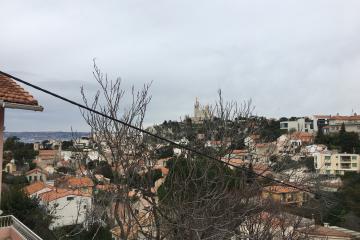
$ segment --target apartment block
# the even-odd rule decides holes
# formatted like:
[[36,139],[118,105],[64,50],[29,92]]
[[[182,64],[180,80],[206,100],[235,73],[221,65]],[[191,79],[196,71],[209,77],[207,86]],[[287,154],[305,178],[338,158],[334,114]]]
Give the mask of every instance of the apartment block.
[[314,123],[312,120],[305,118],[297,118],[299,119],[284,121],[280,122],[280,129],[290,131],[303,132],[307,132],[311,133],[314,132]]
[[338,175],[343,175],[347,172],[360,172],[360,155],[356,154],[338,153],[314,153],[314,165],[316,170],[319,174]]
[[356,114],[355,114],[351,116],[344,116],[336,115],[338,116],[333,116],[330,118],[329,119],[329,125],[324,130],[325,133],[338,133],[340,130],[343,123],[345,127],[345,130],[348,132],[353,132],[360,133],[360,116]]

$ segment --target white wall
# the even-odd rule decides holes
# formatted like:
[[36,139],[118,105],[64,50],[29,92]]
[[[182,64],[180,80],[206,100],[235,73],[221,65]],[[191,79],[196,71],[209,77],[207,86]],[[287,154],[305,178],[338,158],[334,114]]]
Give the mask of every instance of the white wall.
[[[63,197],[50,202],[47,207],[53,214],[56,218],[50,226],[51,229],[58,227],[76,224],[81,224],[86,220],[87,212],[91,210],[92,206],[91,197],[78,196],[74,195],[70,195]],[[68,200],[69,196],[74,198],[72,200]],[[86,206],[86,208],[83,207]]]

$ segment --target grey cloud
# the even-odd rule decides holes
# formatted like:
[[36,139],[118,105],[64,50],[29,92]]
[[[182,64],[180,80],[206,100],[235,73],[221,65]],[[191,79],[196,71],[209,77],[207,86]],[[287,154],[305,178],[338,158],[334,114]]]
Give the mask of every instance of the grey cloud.
[[[240,101],[253,98],[257,114],[275,117],[321,113],[350,113],[352,109],[360,112],[359,90],[360,84],[358,78],[360,71],[360,28],[359,1],[324,0],[284,1],[277,0],[167,1],[60,1],[48,3],[41,1],[15,1],[1,2],[2,10],[0,17],[0,65],[1,69],[62,94],[67,97],[81,101],[79,89],[82,84],[91,92],[95,91],[96,85],[92,77],[92,59],[97,58],[98,65],[113,78],[121,76],[126,87],[132,84],[139,86],[153,80],[152,93],[153,97],[146,123],[158,123],[166,119],[176,119],[192,112],[193,101],[197,95],[202,102],[214,102],[218,88],[222,88],[226,97]],[[7,129],[11,131],[32,130],[62,130],[75,126],[80,130],[87,129],[77,109],[28,88],[35,95],[46,109],[44,113],[32,113],[12,110],[7,112]]]

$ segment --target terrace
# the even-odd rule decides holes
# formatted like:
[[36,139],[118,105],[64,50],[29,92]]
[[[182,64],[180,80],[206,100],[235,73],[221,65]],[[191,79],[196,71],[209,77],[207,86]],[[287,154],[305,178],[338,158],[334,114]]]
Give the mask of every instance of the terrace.
[[9,216],[0,216],[0,239],[15,240],[43,240],[20,221],[15,217],[11,215],[7,215]]

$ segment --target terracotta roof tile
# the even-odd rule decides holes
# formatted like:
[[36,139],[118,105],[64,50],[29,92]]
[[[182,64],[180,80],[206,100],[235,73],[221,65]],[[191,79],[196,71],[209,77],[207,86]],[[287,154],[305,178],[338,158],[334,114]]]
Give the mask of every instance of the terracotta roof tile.
[[58,151],[56,150],[39,150],[39,156],[42,157],[48,157],[48,156],[52,157],[56,155]]
[[45,188],[49,188],[52,189],[53,187],[44,183],[44,182],[39,181],[37,182],[36,182],[30,185],[25,187],[24,189],[25,193],[29,194],[30,195],[39,191]]
[[6,102],[22,104],[29,105],[34,105],[34,106],[38,105],[38,101],[23,88],[10,78],[1,74],[0,75],[0,100],[2,100]]
[[248,150],[246,149],[236,149],[232,151],[232,154],[248,154]]
[[329,119],[332,120],[336,120],[349,121],[356,120],[360,120],[360,115],[353,115],[351,116],[333,116]]
[[25,175],[29,175],[33,173],[39,172],[43,174],[48,175],[47,172],[39,168],[36,168],[31,170],[26,172]]
[[91,197],[91,194],[85,193],[78,190],[73,190],[57,188],[51,191],[40,194],[41,201],[42,200],[46,202],[50,202],[60,198],[73,195],[74,196],[78,196]]
[[67,180],[69,187],[90,187],[94,186],[94,184],[92,180],[90,178],[86,177],[72,177]]

